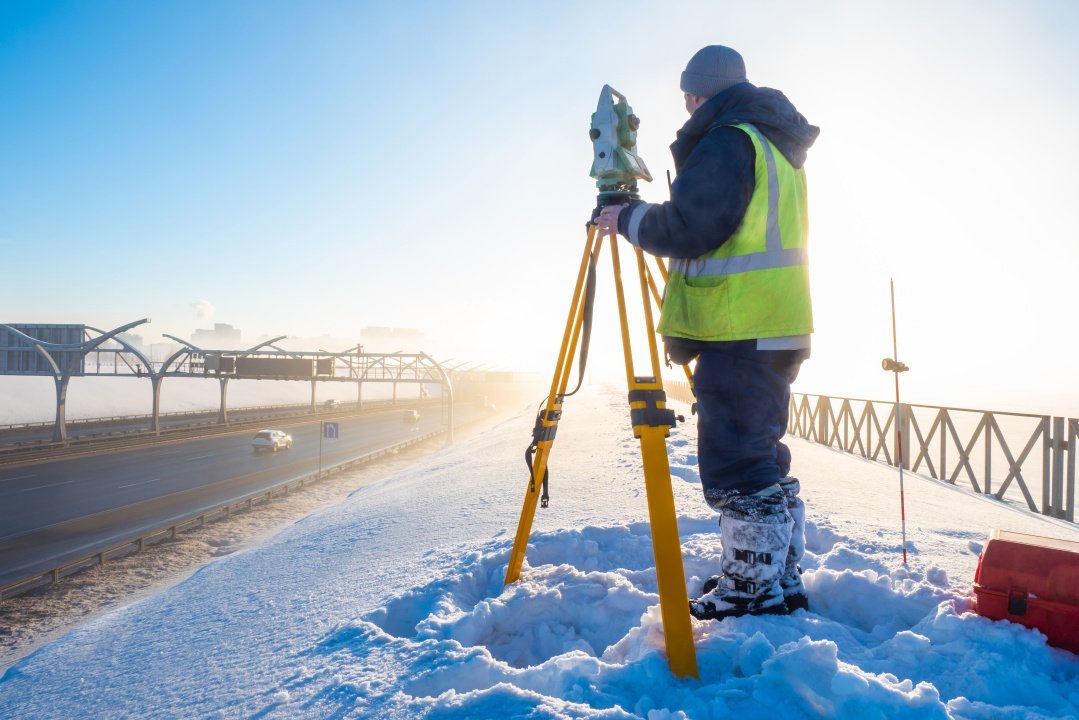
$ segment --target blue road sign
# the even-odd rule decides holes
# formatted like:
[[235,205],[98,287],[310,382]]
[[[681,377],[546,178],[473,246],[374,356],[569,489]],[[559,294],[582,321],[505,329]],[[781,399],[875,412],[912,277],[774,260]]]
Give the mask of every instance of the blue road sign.
[[339,439],[339,424],[336,422],[323,422],[323,429],[324,437],[328,439]]

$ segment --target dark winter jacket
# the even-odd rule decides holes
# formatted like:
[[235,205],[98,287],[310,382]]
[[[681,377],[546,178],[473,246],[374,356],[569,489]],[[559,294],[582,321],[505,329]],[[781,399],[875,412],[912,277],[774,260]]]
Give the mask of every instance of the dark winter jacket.
[[[743,130],[715,125],[750,123],[763,132],[796,169],[804,165],[807,151],[819,134],[819,128],[811,126],[779,90],[757,87],[747,82],[733,86],[710,99],[696,111],[679,131],[671,149],[677,174],[671,188],[671,200],[651,206],[642,219],[633,238],[643,250],[655,255],[672,258],[695,258],[716,249],[729,239],[741,223],[755,187],[755,152],[751,141]],[[619,232],[629,238],[630,207],[622,211],[619,218]]]

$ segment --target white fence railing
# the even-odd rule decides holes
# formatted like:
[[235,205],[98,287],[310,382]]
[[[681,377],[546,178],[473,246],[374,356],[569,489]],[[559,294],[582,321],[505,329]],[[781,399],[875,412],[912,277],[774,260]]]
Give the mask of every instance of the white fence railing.
[[[902,453],[897,453],[896,404],[892,402],[792,393],[789,411],[788,434],[875,461],[897,466],[899,456],[905,469],[954,485],[969,483],[971,490],[1052,517],[1076,523],[1076,477],[1079,419],[1042,415],[911,404],[901,404]],[[691,404],[694,400],[688,382],[665,382],[669,397]]]
[[789,434],[873,460],[895,465],[901,456],[903,468],[950,484],[969,483],[972,491],[1017,504],[1044,515],[1075,522],[1076,445],[1079,438],[1079,419],[1053,416],[909,404],[901,404],[899,425],[903,442],[902,453],[897,452],[896,405],[892,402],[830,397],[821,395],[792,394],[788,430]]

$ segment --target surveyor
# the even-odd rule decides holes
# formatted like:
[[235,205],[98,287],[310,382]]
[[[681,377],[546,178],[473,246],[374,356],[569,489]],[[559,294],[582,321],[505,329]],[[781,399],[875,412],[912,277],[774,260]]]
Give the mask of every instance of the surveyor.
[[804,509],[797,480],[788,476],[792,456],[782,440],[787,425],[790,387],[809,352],[812,321],[807,258],[807,201],[804,162],[820,130],[809,124],[781,92],[748,83],[742,56],[731,48],[715,45],[702,48],[690,60],[679,81],[690,116],[671,146],[676,173],[669,201],[655,204],[640,202],[605,207],[596,220],[601,233],[618,232],[646,252],[671,259],[659,326],[669,358],[680,365],[697,358],[693,379],[697,399],[699,467],[706,502],[720,513],[721,562],[718,575],[705,582],[702,595],[689,603],[692,614],[701,619],[757,614],[781,614],[809,606],[798,563],[804,552]]

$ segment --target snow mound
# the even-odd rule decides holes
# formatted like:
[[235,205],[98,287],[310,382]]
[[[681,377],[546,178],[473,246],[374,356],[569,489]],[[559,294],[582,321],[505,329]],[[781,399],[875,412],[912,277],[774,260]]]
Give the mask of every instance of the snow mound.
[[[647,524],[556,531],[533,536],[520,582],[502,588],[509,548],[506,541],[491,543],[466,554],[453,572],[395,598],[357,623],[334,631],[324,643],[341,652],[359,653],[373,642],[393,644],[395,657],[413,659],[403,672],[410,680],[392,688],[431,717],[485,717],[499,707],[498,717],[677,718],[774,718],[778,709],[783,717],[990,718],[1025,711],[1024,717],[1075,717],[1079,665],[1071,655],[1048,647],[1040,635],[1010,623],[994,623],[965,611],[965,599],[933,585],[933,577],[890,577],[877,557],[893,550],[814,529],[813,534],[835,542],[824,555],[807,555],[806,584],[812,599],[811,611],[784,617],[753,617],[694,623],[701,680],[679,681],[667,671]],[[689,579],[691,587],[713,571],[718,556],[710,530],[686,537],[686,568],[700,571]],[[711,525],[685,519],[684,525]]]

